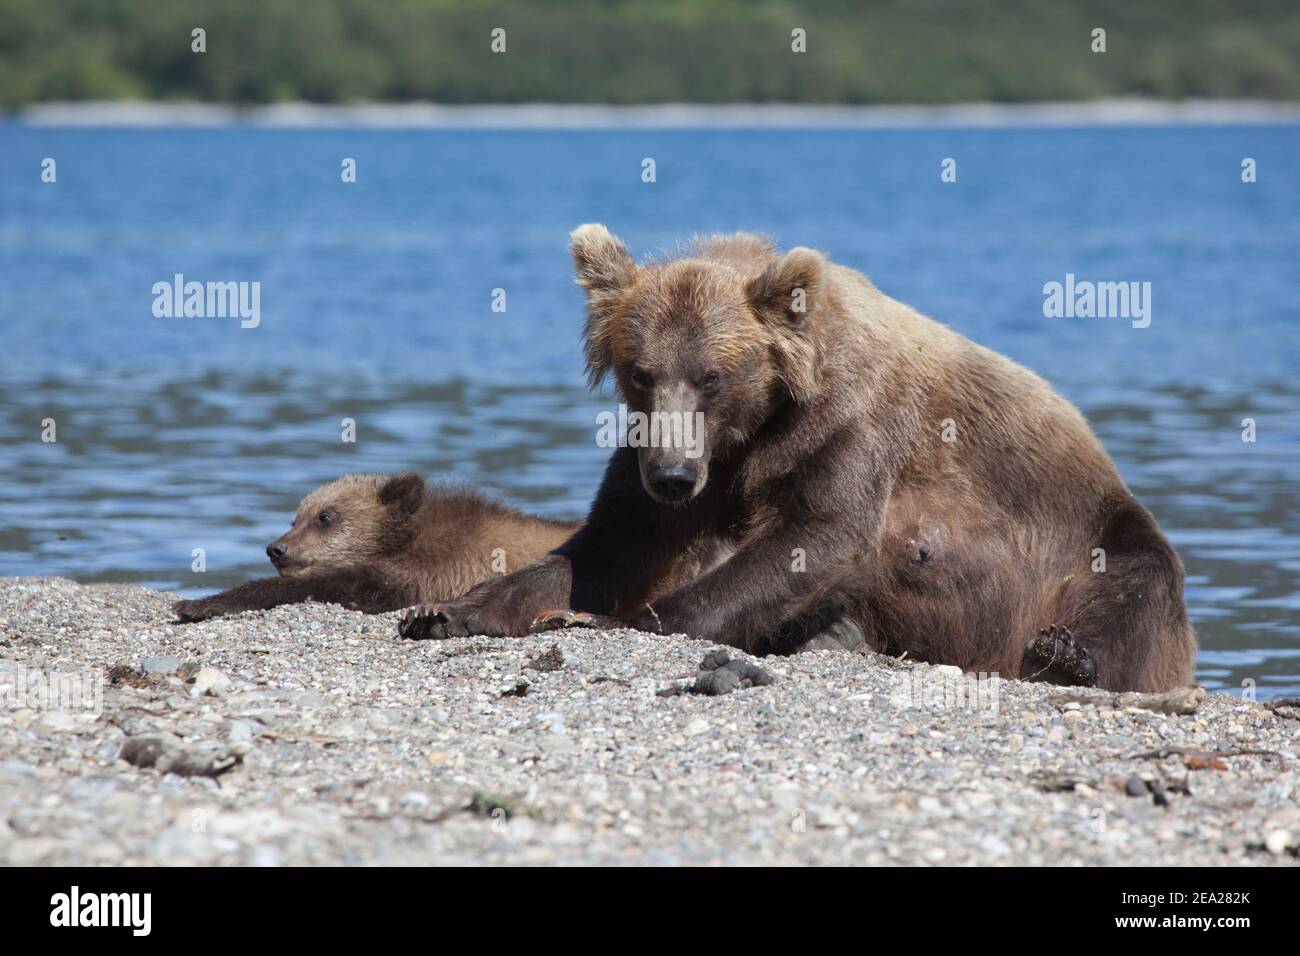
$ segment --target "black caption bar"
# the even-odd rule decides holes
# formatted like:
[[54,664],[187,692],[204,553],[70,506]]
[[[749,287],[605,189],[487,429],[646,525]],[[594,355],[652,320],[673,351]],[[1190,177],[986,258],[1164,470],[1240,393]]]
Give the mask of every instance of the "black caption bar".
[[1246,932],[1286,928],[1293,903],[1294,866],[1265,869],[1205,870],[1062,869],[744,870],[627,870],[614,874],[568,869],[542,874],[532,870],[348,869],[12,869],[0,871],[0,906],[9,943],[33,937],[104,936],[132,945],[154,940],[176,943],[254,932],[256,943],[375,941],[375,932],[446,935],[459,929],[494,934],[522,919],[529,936],[589,936],[594,931],[641,934],[648,922],[674,938],[695,928],[708,932],[720,919],[738,929],[790,919],[819,934],[837,926],[869,932],[877,927],[959,938],[994,924],[1017,933],[1039,930],[1073,940],[1110,936],[1198,935],[1228,942]]

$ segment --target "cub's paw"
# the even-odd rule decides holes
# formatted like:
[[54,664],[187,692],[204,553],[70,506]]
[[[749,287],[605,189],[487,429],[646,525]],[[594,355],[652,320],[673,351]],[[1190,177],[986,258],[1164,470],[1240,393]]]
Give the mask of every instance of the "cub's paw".
[[217,603],[209,599],[199,599],[197,600],[181,600],[173,603],[171,609],[179,621],[186,623],[198,622],[219,616],[225,612]]
[[622,627],[627,625],[612,618],[585,612],[577,612],[565,609],[554,609],[541,612],[532,621],[529,628],[530,633],[573,628],[603,628]]
[[1096,682],[1096,664],[1085,649],[1075,641],[1072,634],[1065,626],[1050,625],[1041,630],[1029,643],[1026,650],[1022,676],[1028,679],[1075,686],[1094,686]]

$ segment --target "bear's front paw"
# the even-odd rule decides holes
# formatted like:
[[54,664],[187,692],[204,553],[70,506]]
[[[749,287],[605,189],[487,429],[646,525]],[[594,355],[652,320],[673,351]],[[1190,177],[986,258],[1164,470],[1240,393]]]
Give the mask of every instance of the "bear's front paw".
[[444,639],[452,635],[446,630],[451,621],[441,604],[419,604],[404,611],[398,623],[398,632],[400,637],[413,640]]
[[198,600],[181,600],[173,603],[171,610],[181,622],[189,623],[203,621],[221,615],[223,612],[219,605],[209,599],[200,599]]
[[406,610],[399,621],[398,632],[401,637],[415,640],[461,638],[473,635],[492,637],[516,636],[525,632],[523,628],[512,630],[503,615],[469,602],[456,601],[417,605]]

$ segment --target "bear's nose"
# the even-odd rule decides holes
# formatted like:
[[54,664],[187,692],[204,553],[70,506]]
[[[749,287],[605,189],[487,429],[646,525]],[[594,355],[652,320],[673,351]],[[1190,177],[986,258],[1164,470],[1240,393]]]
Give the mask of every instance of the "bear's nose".
[[697,474],[694,468],[687,464],[678,463],[657,468],[649,473],[649,483],[654,494],[662,500],[674,502],[683,500],[689,497],[695,488]]
[[267,546],[266,551],[267,555],[273,562],[284,557],[287,552],[287,546],[279,541],[271,543]]

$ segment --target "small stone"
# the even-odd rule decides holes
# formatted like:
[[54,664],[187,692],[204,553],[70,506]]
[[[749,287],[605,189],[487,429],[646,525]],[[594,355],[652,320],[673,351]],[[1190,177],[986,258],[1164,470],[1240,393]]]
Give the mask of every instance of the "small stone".
[[212,747],[184,747],[173,738],[163,735],[143,737],[131,737],[123,744],[119,757],[126,762],[141,768],[153,768],[164,774],[186,777],[215,777],[225,773],[241,762],[242,755]]
[[694,682],[688,689],[689,693],[713,696],[721,696],[743,688],[771,685],[774,681],[772,675],[759,666],[743,660],[732,660],[726,651],[720,649],[708,653],[701,662]]
[[119,758],[138,767],[152,767],[165,750],[174,744],[160,736],[142,736],[129,738],[120,749]]
[[538,715],[537,720],[542,727],[549,730],[554,734],[562,734],[566,733],[566,726],[563,714],[557,711],[543,713]]
[[1193,713],[1205,699],[1207,693],[1204,687],[1198,685],[1178,688],[1165,693],[1142,695],[1133,705],[1143,710],[1170,715],[1187,715]]
[[224,734],[232,743],[250,743],[254,735],[252,723],[242,720],[224,720],[218,726],[218,730]]
[[1133,775],[1128,778],[1125,784],[1125,792],[1129,797],[1146,796],[1149,792],[1147,785],[1140,777]]
[[179,658],[171,656],[153,656],[143,659],[141,666],[141,671],[146,674],[168,674],[177,672],[184,662]]
[[176,675],[186,682],[192,681],[195,676],[204,666],[194,661],[187,661],[180,666]]
[[257,867],[262,867],[269,868],[281,866],[281,857],[278,851],[274,847],[266,845],[262,845],[255,848],[252,852],[251,865]]
[[1270,832],[1265,839],[1265,846],[1269,852],[1276,856],[1283,856],[1294,844],[1294,838],[1288,830],[1278,829]]
[[73,733],[79,729],[80,723],[73,714],[60,710],[54,710],[43,715],[33,727],[37,732],[46,734],[55,733]]
[[202,696],[206,693],[218,695],[220,691],[230,684],[230,679],[224,672],[212,667],[202,667],[194,674],[192,696]]
[[401,796],[399,800],[399,804],[402,808],[410,811],[419,812],[427,810],[432,804],[431,798],[425,793],[417,791],[409,791]]
[[1003,840],[993,835],[987,835],[981,839],[979,846],[983,851],[991,856],[998,857],[1004,857],[1010,855],[1012,851],[1010,846]]
[[36,864],[56,852],[62,845],[60,840],[50,837],[32,837],[14,840],[7,848],[6,861],[9,866],[31,866]]
[[708,732],[709,728],[709,723],[705,720],[701,718],[696,718],[686,725],[684,732],[687,736],[697,736]]

